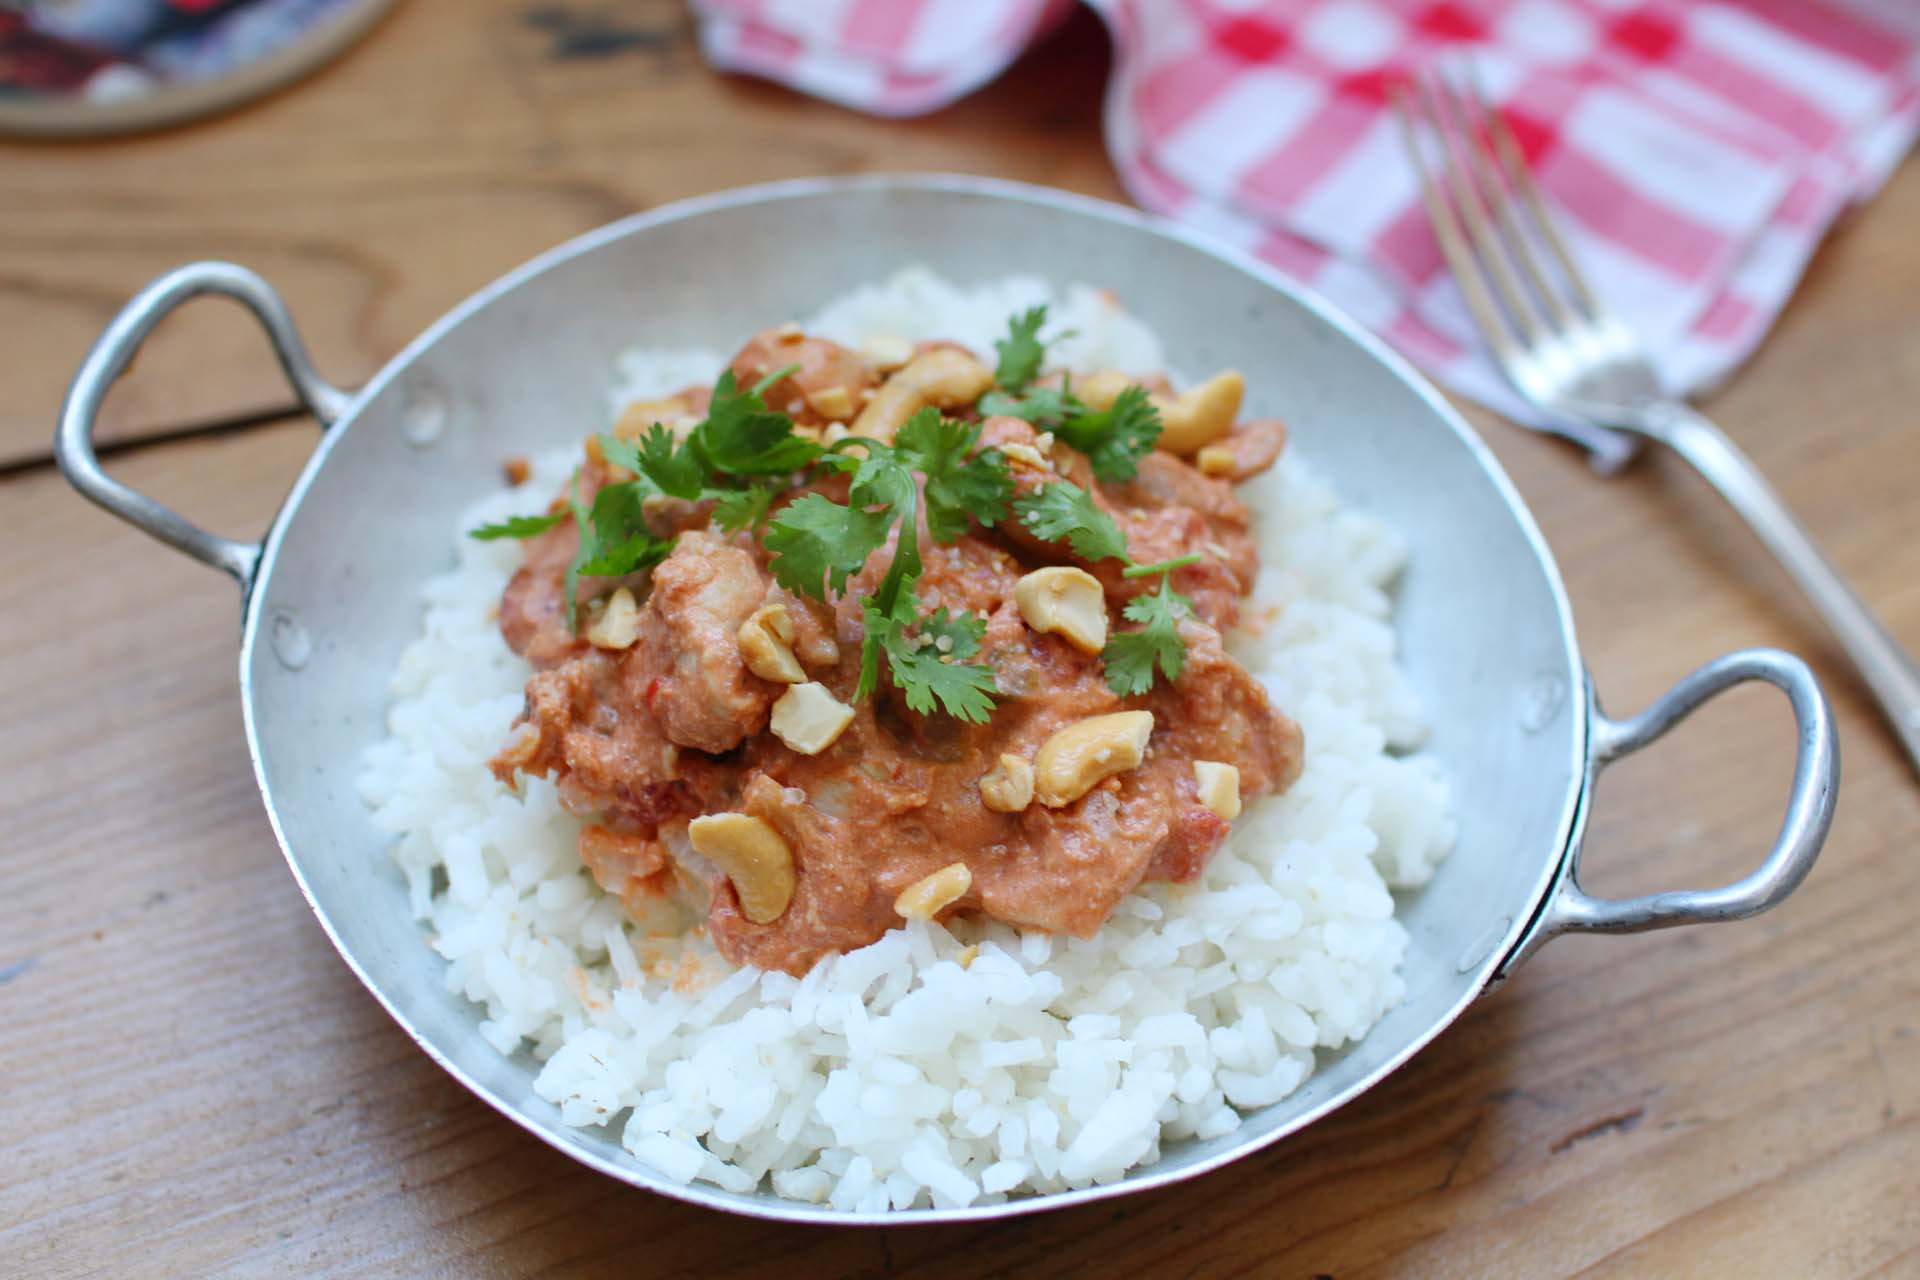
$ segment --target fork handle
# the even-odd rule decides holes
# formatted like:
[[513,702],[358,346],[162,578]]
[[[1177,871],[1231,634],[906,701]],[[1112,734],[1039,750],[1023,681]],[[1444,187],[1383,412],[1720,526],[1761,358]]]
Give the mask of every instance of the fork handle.
[[1664,402],[1646,409],[1644,427],[1688,462],[1729,502],[1805,593],[1853,663],[1889,721],[1915,770],[1920,771],[1920,668],[1834,568],[1749,457],[1716,424],[1686,405]]

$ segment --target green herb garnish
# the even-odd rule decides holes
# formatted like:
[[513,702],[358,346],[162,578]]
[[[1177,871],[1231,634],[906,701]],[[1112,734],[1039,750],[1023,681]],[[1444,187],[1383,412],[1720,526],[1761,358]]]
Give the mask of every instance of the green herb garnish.
[[525,539],[533,537],[550,529],[569,518],[568,511],[544,514],[512,516],[503,521],[484,524],[470,531],[468,536],[480,541],[489,541],[504,538]]
[[994,376],[994,383],[1008,393],[1019,393],[1039,374],[1045,356],[1046,346],[1038,337],[1038,331],[1046,321],[1047,309],[1043,304],[1010,318],[1008,337],[995,342],[998,361]]
[[1075,552],[1090,562],[1110,558],[1127,559],[1127,542],[1124,534],[1110,515],[1096,504],[1088,491],[1070,482],[1052,482],[1020,498],[1014,506],[1023,524],[1038,537],[1048,541],[1066,540]]
[[1153,686],[1155,665],[1169,682],[1177,680],[1184,666],[1185,645],[1177,630],[1180,619],[1194,616],[1191,600],[1171,588],[1170,571],[1164,571],[1157,591],[1131,599],[1122,611],[1127,619],[1143,624],[1140,630],[1119,633],[1111,637],[1101,653],[1108,686],[1121,697],[1145,694]]

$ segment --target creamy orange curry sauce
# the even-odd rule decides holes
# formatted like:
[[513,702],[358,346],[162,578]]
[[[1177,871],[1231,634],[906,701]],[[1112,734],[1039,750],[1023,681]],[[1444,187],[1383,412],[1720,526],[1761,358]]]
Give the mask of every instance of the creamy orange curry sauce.
[[[674,545],[652,568],[615,578],[580,577],[570,611],[565,580],[581,537],[573,519],[533,536],[500,604],[505,641],[534,665],[523,712],[491,767],[504,782],[521,773],[554,779],[566,808],[586,819],[579,850],[596,881],[638,913],[654,895],[691,891],[718,950],[735,962],[800,974],[820,957],[870,944],[905,917],[979,913],[1015,925],[1089,936],[1142,880],[1191,880],[1220,845],[1242,803],[1289,786],[1300,771],[1302,734],[1221,644],[1258,569],[1248,512],[1230,486],[1274,463],[1285,437],[1276,421],[1238,421],[1239,375],[1227,373],[1180,397],[1159,377],[1088,376],[1072,388],[1084,406],[1111,405],[1116,388],[1137,383],[1161,416],[1159,446],[1136,457],[1130,480],[1097,479],[1087,456],[1022,417],[981,413],[995,371],[954,344],[876,343],[857,352],[786,326],[753,338],[731,363],[737,386],[764,385],[764,402],[803,438],[831,445],[855,436],[890,442],[916,410],[979,426],[971,448],[1003,467],[1015,501],[1050,484],[1074,484],[1125,533],[1128,558],[1088,559],[1010,515],[936,542],[920,506],[918,605],[984,621],[972,660],[989,671],[993,709],[983,722],[913,709],[885,669],[870,696],[857,697],[867,621],[861,602],[882,587],[900,529],[835,591],[818,600],[777,582],[763,527],[726,534],[711,523],[713,502],[654,494],[644,503],[647,528]],[[1180,671],[1142,693],[1116,693],[1101,650],[1132,626],[1122,608],[1164,582],[1191,605],[1177,624]],[[613,434],[632,441],[657,423],[683,441],[708,412],[708,388],[631,408]],[[809,492],[848,502],[849,474],[812,467],[782,478],[768,510],[773,518]],[[605,485],[632,479],[595,439],[573,484],[585,504]],[[1162,575],[1126,576],[1126,566],[1177,562]]]

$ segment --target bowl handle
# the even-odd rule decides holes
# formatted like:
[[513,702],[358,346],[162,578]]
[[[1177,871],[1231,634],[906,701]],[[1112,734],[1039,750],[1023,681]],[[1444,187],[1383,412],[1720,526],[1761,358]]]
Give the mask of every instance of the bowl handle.
[[124,307],[93,345],[75,377],[62,410],[54,447],[58,464],[70,483],[93,502],[187,555],[229,573],[247,591],[261,552],[260,544],[234,541],[206,531],[162,504],[112,478],[102,469],[92,441],[99,409],[111,385],[126,371],[144,340],[164,317],[188,300],[206,293],[234,298],[248,307],[266,330],[277,357],[303,404],[326,428],[343,414],[352,396],[319,377],[281,297],[258,274],[232,263],[209,261],[182,266],[153,281]]
[[[1524,938],[1500,968],[1504,976],[1551,938],[1571,932],[1618,933],[1741,919],[1769,909],[1787,897],[1809,873],[1825,839],[1833,816],[1839,778],[1839,747],[1829,704],[1808,666],[1798,658],[1776,649],[1758,648],[1729,653],[1691,673],[1639,715],[1621,722],[1604,715],[1596,694],[1589,694],[1590,752],[1586,784],[1570,852],[1555,889]],[[1608,764],[1655,741],[1708,699],[1743,682],[1758,680],[1777,686],[1788,696],[1797,724],[1797,756],[1786,813],[1775,844],[1759,867],[1740,880],[1710,890],[1676,890],[1617,900],[1592,896],[1579,885],[1585,823],[1597,776]]]

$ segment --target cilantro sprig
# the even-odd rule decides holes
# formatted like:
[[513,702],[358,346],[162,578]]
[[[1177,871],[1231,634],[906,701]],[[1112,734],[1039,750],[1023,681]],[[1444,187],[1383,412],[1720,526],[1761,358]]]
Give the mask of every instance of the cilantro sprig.
[[[980,446],[981,426],[924,408],[900,428],[892,443],[852,436],[826,447],[796,432],[791,417],[767,406],[764,392],[796,369],[789,365],[741,390],[730,369],[719,377],[705,419],[681,435],[656,422],[634,439],[603,435],[597,441],[607,462],[633,478],[603,485],[587,503],[575,475],[563,511],[511,517],[470,531],[475,539],[530,538],[572,519],[580,542],[565,577],[568,623],[574,626],[577,585],[582,577],[615,578],[650,569],[670,554],[676,542],[654,535],[644,518],[648,498],[663,497],[710,504],[714,523],[729,533],[752,529],[761,537],[774,579],[790,590],[826,603],[892,541],[894,553],[875,591],[860,601],[866,631],[855,698],[872,696],[884,667],[914,711],[984,723],[996,704],[992,669],[978,660],[985,618],[940,609],[923,616],[916,584],[923,571],[919,532],[921,514],[936,545],[952,543],[975,522],[990,527],[1012,516],[1046,542],[1064,541],[1087,562],[1118,559],[1126,579],[1161,575],[1157,590],[1129,601],[1122,614],[1140,627],[1113,635],[1102,653],[1107,683],[1121,697],[1146,693],[1156,676],[1177,680],[1186,655],[1177,624],[1194,615],[1191,601],[1172,588],[1172,572],[1201,559],[1195,553],[1144,566],[1132,562],[1123,530],[1085,488],[1070,482],[1052,482],[1017,498],[1006,458],[998,449]],[[1021,416],[1087,455],[1096,478],[1114,483],[1130,479],[1162,430],[1159,416],[1144,388],[1130,385],[1106,410],[1092,410],[1064,379],[1059,387],[1034,386],[1045,360],[1044,306],[1011,318],[1008,337],[996,343],[995,387],[978,403],[981,414]],[[847,477],[847,501],[809,491],[773,511],[797,474],[825,471]]]
[[995,384],[1006,391],[1016,393],[1026,388],[1039,373],[1045,356],[1046,346],[1037,336],[1047,317],[1047,307],[1042,305],[1010,317],[1008,337],[994,342],[998,359],[994,377]]
[[570,483],[566,511],[537,516],[521,516],[470,531],[475,539],[530,538],[572,518],[579,531],[579,545],[564,575],[567,625],[577,626],[577,584],[582,577],[616,578],[653,568],[670,554],[677,540],[655,536],[645,519],[646,500],[657,495],[713,503],[714,519],[727,532],[761,525],[784,478],[810,465],[821,455],[818,444],[794,434],[791,418],[767,407],[763,392],[798,367],[792,365],[771,373],[743,392],[729,369],[717,381],[706,417],[682,440],[662,424],[654,422],[636,441],[602,434],[597,441],[607,463],[633,472],[634,479],[602,485],[589,505],[581,498],[577,473]]
[[468,535],[476,540],[489,541],[505,538],[524,539],[531,538],[552,528],[569,518],[570,513],[562,511],[538,515],[518,515],[509,517],[503,521],[483,524],[470,531]]
[[1163,428],[1160,415],[1143,386],[1126,386],[1107,409],[1094,410],[1075,394],[1068,379],[1059,387],[1030,386],[1044,361],[1045,349],[1037,334],[1046,319],[1046,307],[1038,307],[1010,318],[1008,337],[995,343],[1000,360],[995,373],[996,388],[981,398],[981,414],[1019,417],[1040,428],[1053,430],[1058,438],[1087,457],[1097,478],[1116,484],[1131,480],[1137,473],[1139,460],[1152,450]]
[[1121,697],[1141,695],[1149,691],[1154,683],[1156,666],[1169,683],[1177,680],[1184,668],[1185,644],[1177,631],[1180,620],[1194,616],[1192,601],[1171,587],[1171,569],[1163,569],[1158,590],[1132,598],[1123,609],[1125,618],[1143,625],[1137,630],[1118,633],[1110,637],[1101,654],[1108,686]]
[[1075,553],[1090,561],[1112,558],[1127,560],[1127,539],[1110,515],[1096,504],[1089,492],[1075,483],[1061,481],[1048,483],[1017,500],[1015,509],[1022,523],[1038,537],[1048,541],[1066,540]]
[[817,492],[804,494],[771,518],[764,539],[772,574],[783,587],[825,602],[829,593],[844,594],[848,582],[892,536],[895,552],[876,591],[861,601],[865,632],[855,699],[869,697],[878,686],[883,663],[913,710],[927,715],[937,708],[965,721],[985,722],[993,707],[994,676],[985,666],[964,661],[976,653],[985,624],[976,618],[951,616],[943,609],[923,619],[914,583],[923,571],[917,520],[923,500],[929,532],[937,544],[954,542],[976,520],[988,525],[1006,517],[1013,489],[1007,463],[997,449],[979,449],[979,424],[944,419],[936,408],[921,409],[899,429],[892,444],[852,436],[823,451],[818,461],[823,468],[849,475],[848,502],[841,504]]

